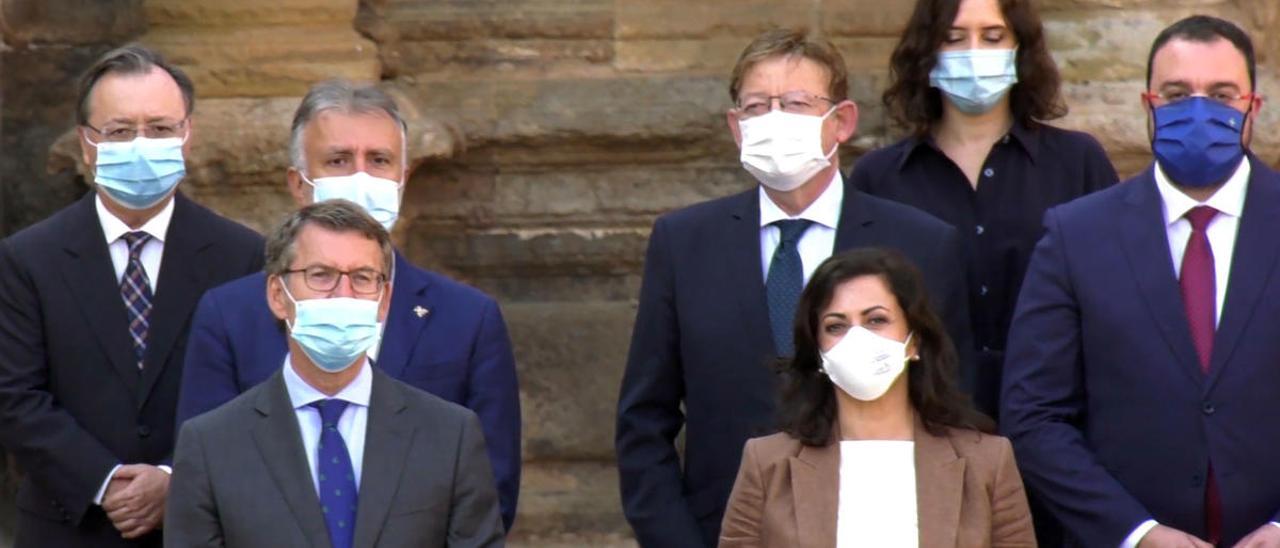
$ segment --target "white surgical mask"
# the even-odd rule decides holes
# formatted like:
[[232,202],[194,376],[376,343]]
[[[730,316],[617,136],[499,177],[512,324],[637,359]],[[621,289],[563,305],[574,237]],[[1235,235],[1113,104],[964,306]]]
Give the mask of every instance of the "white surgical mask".
[[835,385],[856,399],[863,401],[872,401],[881,398],[905,369],[907,359],[906,350],[912,335],[908,334],[907,341],[901,342],[880,336],[860,326],[856,326],[849,329],[841,340],[829,350],[822,353],[822,370]]
[[1005,96],[1013,84],[1018,81],[1016,69],[1016,49],[976,49],[972,50],[939,52],[937,62],[930,74],[930,84],[943,92],[951,103],[962,112],[972,115],[988,112]]
[[390,232],[398,218],[401,184],[395,181],[372,176],[362,171],[354,174],[342,176],[322,177],[312,181],[304,174],[300,172],[302,179],[314,187],[313,201],[318,202],[333,199],[346,199],[359,205]]
[[825,119],[834,111],[834,107],[823,116],[815,116],[789,113],[779,110],[774,110],[762,115],[739,121],[742,142],[740,158],[743,165],[762,185],[784,193],[798,188],[820,171],[830,166],[830,157],[835,153],[838,143],[829,151],[822,151],[822,126]]

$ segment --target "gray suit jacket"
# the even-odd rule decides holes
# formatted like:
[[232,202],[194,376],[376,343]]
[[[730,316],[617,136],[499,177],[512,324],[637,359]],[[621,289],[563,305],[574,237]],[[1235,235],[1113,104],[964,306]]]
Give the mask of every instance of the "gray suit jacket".
[[[218,408],[184,423],[177,441],[164,527],[165,546],[177,548],[201,546],[329,548],[330,542],[293,409],[280,371],[268,380]],[[495,486],[478,420],[471,411],[404,384],[374,369],[355,533],[355,547],[458,547],[503,546],[504,538]]]

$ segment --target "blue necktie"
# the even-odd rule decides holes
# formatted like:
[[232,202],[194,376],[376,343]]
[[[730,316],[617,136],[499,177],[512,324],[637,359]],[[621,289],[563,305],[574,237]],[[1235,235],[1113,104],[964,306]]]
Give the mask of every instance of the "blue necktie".
[[143,369],[149,324],[149,316],[152,306],[152,295],[149,280],[140,259],[141,250],[151,238],[149,234],[139,231],[126,233],[121,236],[128,246],[128,261],[121,280],[120,287],[121,295],[128,312],[129,329],[139,369]]
[[794,354],[793,327],[798,300],[803,288],[803,266],[797,246],[800,238],[812,223],[806,219],[776,221],[774,224],[780,229],[781,238],[771,260],[766,281],[766,294],[771,326],[777,354],[782,357],[789,357]]
[[336,399],[325,399],[308,404],[318,409],[321,416],[322,425],[317,454],[319,497],[333,548],[350,548],[353,544],[357,503],[357,489],[349,453],[337,425],[348,402]]

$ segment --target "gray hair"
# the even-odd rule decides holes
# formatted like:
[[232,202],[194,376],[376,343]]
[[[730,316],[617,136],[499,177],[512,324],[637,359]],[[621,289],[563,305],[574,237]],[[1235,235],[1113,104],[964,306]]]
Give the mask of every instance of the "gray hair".
[[265,245],[265,272],[267,276],[280,276],[286,273],[296,257],[295,242],[302,228],[310,224],[337,232],[354,232],[378,243],[382,257],[382,273],[389,278],[392,269],[393,251],[390,235],[384,227],[367,213],[361,206],[344,199],[335,199],[317,202],[299,209],[288,217],[281,226],[272,232]]
[[400,127],[402,140],[401,161],[407,167],[407,124],[401,114],[398,105],[390,95],[373,85],[357,85],[344,80],[328,80],[313,85],[303,99],[295,113],[292,123],[289,149],[291,165],[301,171],[305,171],[305,153],[302,141],[302,135],[305,128],[315,116],[325,111],[336,110],[351,114],[386,114]]

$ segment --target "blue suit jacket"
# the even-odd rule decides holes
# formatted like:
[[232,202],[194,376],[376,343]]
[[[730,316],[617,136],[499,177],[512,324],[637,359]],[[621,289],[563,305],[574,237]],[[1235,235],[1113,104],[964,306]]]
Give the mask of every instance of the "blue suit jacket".
[[[771,365],[776,355],[768,318],[761,258],[758,190],[754,189],[666,214],[657,219],[650,238],[635,327],[619,401],[616,442],[624,511],[641,545],[668,548],[714,546],[747,438],[776,432],[775,407],[778,386]],[[897,248],[923,271],[933,304],[962,351],[971,348],[964,262],[957,230],[917,209],[865,194],[846,186],[835,244],[836,251],[869,246]],[[681,427],[687,432],[683,465],[674,444]]]
[[1223,507],[1223,540],[1229,546],[1280,512],[1280,319],[1280,245],[1280,175],[1251,157],[1252,173],[1235,244],[1227,295],[1214,342],[1210,373],[1202,375],[1187,323],[1167,239],[1162,203],[1151,169],[1119,185],[1050,210],[1045,217],[1046,233],[1035,249],[1014,318],[1007,351],[1001,426],[1012,440],[1024,478],[1077,541],[1086,546],[1116,546],[1139,524],[1149,518],[1204,538],[1205,475],[1211,459]]
[[[392,377],[473,410],[479,416],[498,489],[505,527],[509,530],[515,515],[521,466],[519,397],[514,360],[504,320],[495,301],[480,291],[408,263],[397,252],[393,290],[376,365]],[[264,274],[257,273],[212,289],[201,300],[193,318],[178,404],[177,424],[223,404],[265,380],[281,368],[287,352],[286,335],[267,306]],[[420,317],[415,309],[428,311]]]

